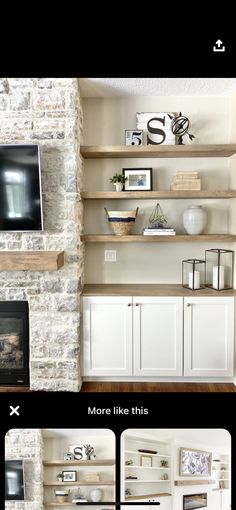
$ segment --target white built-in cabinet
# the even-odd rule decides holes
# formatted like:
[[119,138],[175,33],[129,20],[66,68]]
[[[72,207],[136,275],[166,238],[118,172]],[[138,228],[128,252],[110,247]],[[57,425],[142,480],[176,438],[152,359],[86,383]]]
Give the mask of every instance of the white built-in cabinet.
[[211,496],[212,506],[211,504],[212,509],[217,510],[231,510],[231,502],[230,491],[229,489],[227,490],[217,490],[213,491]]
[[183,350],[182,346],[183,340],[183,302],[182,297],[133,297],[133,376],[182,376],[183,354]]
[[233,357],[234,345],[234,297],[218,297],[194,297],[184,298],[184,372],[186,376],[226,377],[233,376],[234,356]]
[[[163,510],[172,510],[171,503],[171,497],[161,497],[157,498],[147,499],[142,499],[141,503],[143,503],[147,502],[146,506],[144,504],[141,506],[137,505],[127,506],[129,505],[125,505],[121,506],[122,510]],[[157,503],[157,505],[148,505],[148,502]]]
[[83,297],[83,353],[84,375],[89,376],[127,376],[132,375],[132,297],[109,297],[103,296],[101,297]]
[[234,326],[234,297],[193,297],[171,296],[166,297],[118,296],[84,296],[83,301],[83,376],[97,376],[174,377],[178,376],[195,377],[233,377]]
[[[133,510],[152,510],[156,509],[165,510],[172,510],[172,468],[171,445],[166,441],[160,441],[151,437],[148,438],[144,435],[140,435],[133,436],[125,432],[122,436],[121,463],[121,500],[134,503],[142,503],[143,507],[132,505]],[[129,510],[132,508],[124,505],[122,510]],[[162,464],[164,460],[166,464],[164,468]],[[147,503],[156,503],[156,505],[150,505]],[[128,490],[130,495],[125,494]]]

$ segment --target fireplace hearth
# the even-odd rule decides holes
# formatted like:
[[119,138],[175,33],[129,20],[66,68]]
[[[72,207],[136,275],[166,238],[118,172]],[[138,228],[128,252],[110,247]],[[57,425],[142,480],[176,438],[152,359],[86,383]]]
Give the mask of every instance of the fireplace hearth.
[[5,301],[0,303],[0,386],[29,386],[29,316],[28,303],[24,301]]
[[199,493],[201,494],[197,494],[185,495],[183,497],[183,510],[193,510],[202,508],[207,507],[207,493]]

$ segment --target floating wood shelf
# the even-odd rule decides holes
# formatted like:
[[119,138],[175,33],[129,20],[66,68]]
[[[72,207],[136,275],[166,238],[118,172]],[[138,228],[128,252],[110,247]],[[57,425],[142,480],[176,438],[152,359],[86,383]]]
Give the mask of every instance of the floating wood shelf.
[[221,144],[199,145],[194,145],[153,145],[131,146],[81,146],[80,153],[85,158],[153,158],[157,157],[162,158],[176,158],[217,157],[230,157],[236,153],[236,144]]
[[44,506],[46,507],[65,506],[74,506],[77,504],[70,502],[61,503],[53,502],[44,502]]
[[[153,457],[171,458],[171,456],[170,455],[162,454],[152,454],[148,453],[147,455]],[[144,456],[144,452],[140,452],[135,450],[125,450],[125,453],[129,453],[142,456],[143,454]],[[142,288],[142,286],[146,287],[146,284],[142,285],[144,284],[136,285],[134,283],[134,287],[138,287]],[[125,287],[121,283],[121,285],[118,284],[119,287]],[[130,288],[129,284],[125,286],[128,287]],[[90,285],[86,285],[86,287],[90,287]],[[110,284],[107,285],[110,286]],[[98,286],[96,285],[95,285],[96,287]],[[158,285],[157,285],[158,287],[160,286]],[[129,295],[131,294],[126,294]],[[136,294],[139,295],[141,294]],[[151,294],[146,294],[149,295]],[[124,466],[127,467],[129,466]],[[98,285],[99,287],[99,284]],[[113,287],[113,284],[112,285]]]
[[[83,290],[83,296],[159,296],[185,296],[189,297],[194,296],[208,296],[212,297],[219,296],[236,296],[236,289],[223,290],[219,291],[209,288],[205,288],[198,290],[190,290],[184,287],[180,284],[85,284]],[[168,455],[161,455],[157,454],[151,456],[168,457]]]
[[75,504],[76,503],[68,502],[63,503],[51,502],[44,502],[44,506],[47,507],[63,506],[74,506]]
[[154,470],[168,470],[171,468],[167,467],[159,467],[149,466],[151,467],[145,466],[129,465],[124,465],[125,469],[137,469]]
[[54,271],[60,269],[64,264],[64,251],[0,251],[0,271],[20,271],[24,270],[41,271]]
[[93,506],[97,505],[104,506],[104,505],[111,506],[115,506],[116,504],[114,501],[113,503],[111,502],[90,502],[76,503],[72,503],[71,501],[69,502],[60,503],[56,502],[44,502],[44,506],[48,507],[57,506],[78,506],[82,505],[87,506]]
[[125,501],[137,500],[142,499],[146,499],[160,497],[166,497],[171,496],[171,493],[156,493],[154,494],[150,494],[135,496],[129,496],[125,498]]
[[204,479],[200,480],[196,480],[190,479],[192,480],[175,480],[174,485],[178,486],[193,485],[207,485],[214,484],[215,482],[215,480],[208,480]]
[[81,242],[98,243],[104,242],[125,243],[135,243],[139,242],[144,243],[156,243],[154,242],[163,243],[173,243],[214,242],[236,242],[236,235],[226,234],[213,234],[191,235],[156,235],[152,236],[148,235],[128,235],[100,234],[86,234],[81,236]]
[[50,467],[57,466],[63,466],[67,465],[72,466],[108,466],[115,465],[115,460],[113,459],[102,459],[98,460],[94,460],[86,461],[88,460],[80,461],[73,460],[69,461],[55,460],[54,461],[44,460],[43,463],[44,466],[52,466]]
[[75,482],[56,482],[52,481],[54,482],[44,482],[43,486],[113,486],[115,485],[115,481],[94,482],[79,481]]
[[144,479],[135,479],[137,480],[131,479],[125,479],[125,483],[141,483],[139,482],[144,483],[170,483],[171,481],[170,479],[166,480],[162,480],[160,479],[156,480]]
[[91,192],[87,191],[81,192],[81,198],[86,200],[117,199],[172,199],[188,199],[192,198],[203,199],[225,199],[236,198],[236,190],[214,191],[209,191],[203,190],[201,191],[138,191],[106,192],[105,191]]
[[63,503],[58,503],[55,501],[51,501],[49,502],[45,501],[44,504],[44,506],[82,506],[82,505],[91,506],[102,505],[102,506],[106,505],[109,506],[113,506],[117,505],[114,503],[116,502],[112,503],[105,501],[101,503],[96,503],[89,501],[88,501],[81,503],[72,503],[72,500],[71,502]]

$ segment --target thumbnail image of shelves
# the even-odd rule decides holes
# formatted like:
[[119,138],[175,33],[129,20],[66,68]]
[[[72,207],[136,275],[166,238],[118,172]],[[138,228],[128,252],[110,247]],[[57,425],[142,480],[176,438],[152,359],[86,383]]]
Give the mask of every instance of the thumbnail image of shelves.
[[12,429],[5,435],[5,506],[6,510],[13,507],[8,504],[14,502],[14,510],[21,510],[25,508],[24,503],[38,501],[38,509],[69,507],[82,506],[87,508],[103,510],[115,510],[116,469],[115,448],[115,435],[110,429]]
[[121,436],[121,494],[122,510],[136,510],[143,509],[150,510],[157,507],[163,510],[186,510],[204,507],[208,510],[230,510],[231,500],[231,437],[227,430],[221,429],[126,429]]

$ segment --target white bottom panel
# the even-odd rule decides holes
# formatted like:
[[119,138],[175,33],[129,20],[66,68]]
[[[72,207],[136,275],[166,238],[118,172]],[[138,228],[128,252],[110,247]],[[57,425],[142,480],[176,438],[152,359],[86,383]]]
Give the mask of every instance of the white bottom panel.
[[180,383],[219,383],[226,384],[224,383],[233,384],[236,386],[236,381],[232,378],[206,378],[201,377],[195,378],[188,377],[180,378],[176,377],[171,378],[167,377],[165,378],[141,377],[143,378],[137,377],[128,377],[124,378],[112,377],[83,377],[83,381],[92,382],[100,381],[109,382],[141,382],[146,383],[144,382],[169,383],[177,382]]

